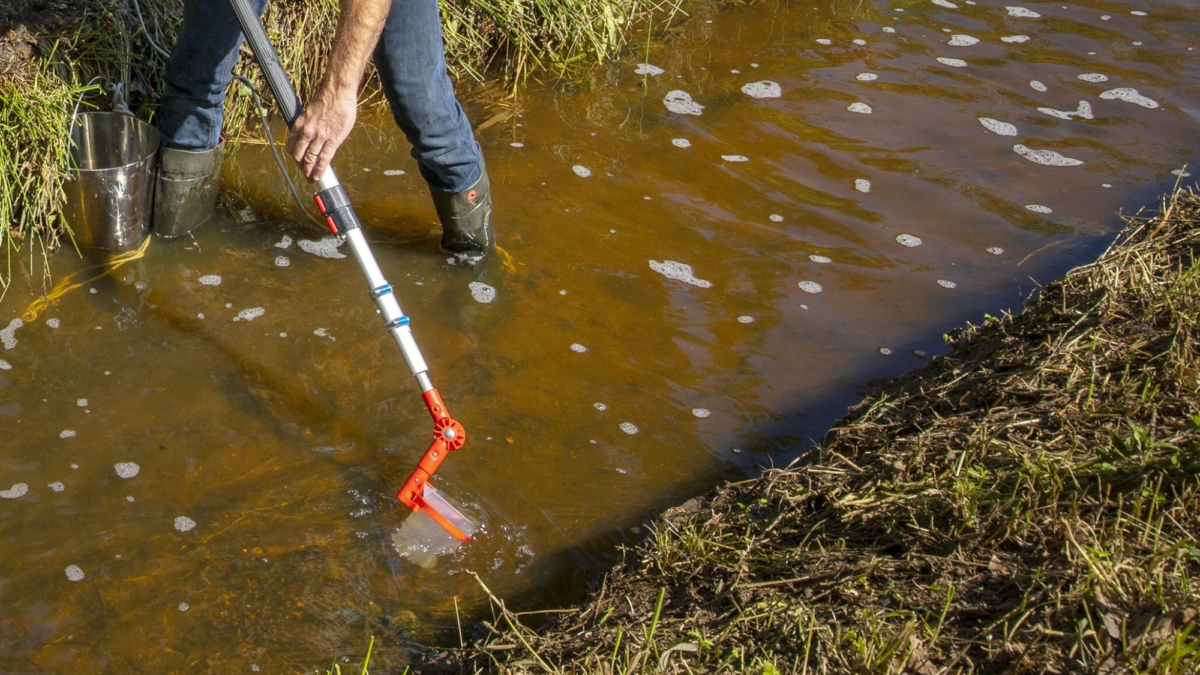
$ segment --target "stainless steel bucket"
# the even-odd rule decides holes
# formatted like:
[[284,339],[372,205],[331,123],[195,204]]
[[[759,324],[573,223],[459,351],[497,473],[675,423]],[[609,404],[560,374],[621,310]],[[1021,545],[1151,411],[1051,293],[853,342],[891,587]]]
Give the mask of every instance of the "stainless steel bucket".
[[107,249],[132,249],[141,244],[151,228],[157,156],[161,137],[155,128],[131,115],[109,112],[85,112],[78,115],[71,130],[71,150],[74,166],[65,185],[66,203],[64,215],[77,243],[83,247]]

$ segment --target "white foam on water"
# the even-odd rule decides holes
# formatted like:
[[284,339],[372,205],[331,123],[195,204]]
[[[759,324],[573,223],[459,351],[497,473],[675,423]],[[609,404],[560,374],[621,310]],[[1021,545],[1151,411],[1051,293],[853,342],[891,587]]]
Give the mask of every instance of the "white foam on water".
[[797,283],[798,288],[802,291],[809,294],[815,294],[823,292],[823,288],[819,283],[812,281],[805,280]]
[[197,319],[203,320],[205,317],[206,316],[202,313],[199,313],[195,316],[197,316]]
[[886,356],[892,354],[892,350],[887,347],[878,347],[878,353]]
[[619,428],[625,433],[630,435],[634,435],[639,432],[639,428],[635,425],[628,422],[624,422],[619,425]]
[[580,165],[574,165],[571,170],[578,176],[582,178],[590,177],[592,173],[590,169],[584,166]]
[[768,219],[774,222],[783,222],[784,218],[781,214],[771,214]]
[[219,286],[222,282],[222,278],[218,275],[205,275],[198,278],[197,280],[201,285],[212,286]]
[[781,97],[782,93],[780,85],[774,81],[765,80],[748,83],[742,86],[741,91],[752,98],[760,99]]
[[958,9],[958,5],[954,3],[947,0],[931,0],[932,3],[938,6],[947,8],[952,9]]
[[1032,212],[1042,214],[1049,214],[1054,213],[1052,209],[1043,205],[1035,204],[1029,204],[1024,206],[1024,208]]
[[1041,18],[1042,15],[1027,8],[1019,6],[1006,6],[1006,9],[1009,16],[1021,18]]
[[347,257],[343,254],[336,250],[346,242],[334,236],[329,236],[318,241],[304,240],[300,240],[298,244],[301,250],[315,256],[328,259],[342,259]]
[[854,183],[856,190],[862,193],[869,193],[872,186],[869,180],[865,179],[856,179]]
[[83,580],[85,575],[81,568],[77,565],[72,564],[65,568],[64,572],[69,581],[76,582]]
[[143,281],[137,281],[134,285],[136,291],[141,292],[146,290],[149,286],[147,282]]
[[406,171],[397,169],[393,169],[391,170],[386,170],[383,172],[385,176],[400,176],[405,175]]
[[953,289],[957,287],[957,283],[949,280],[942,279],[938,279],[937,284],[942,287],[948,289]]
[[523,148],[524,144],[520,142],[513,142],[509,145],[514,148]]
[[856,80],[865,82],[874,81],[878,79],[878,75],[874,73],[864,72],[865,73],[860,73],[855,76]]
[[809,260],[815,263],[822,264],[828,264],[832,263],[831,258],[817,254],[813,254],[808,256]]
[[647,63],[638,63],[634,74],[643,75],[657,76],[662,74],[666,71],[660,67]]
[[6,350],[10,350],[16,347],[18,343],[15,337],[15,331],[24,325],[23,319],[18,318],[13,318],[5,329],[0,329],[0,342],[2,342]]
[[1114,187],[1112,186],[1114,185],[1107,183],[1102,183],[1101,186],[1102,188],[1106,188],[1106,189]]
[[607,405],[601,402],[597,402],[593,404],[594,408],[599,411],[607,411]]
[[757,69],[759,66],[759,64],[757,63],[751,63],[750,66]]
[[701,115],[705,106],[693,101],[691,95],[685,91],[681,90],[672,90],[664,96],[663,102],[667,109],[671,112],[679,114]]
[[1075,76],[1080,80],[1088,82],[1097,83],[1105,82],[1109,79],[1106,75],[1099,73],[1085,73]]
[[9,499],[17,499],[22,497],[28,493],[28,485],[24,483],[15,483],[10,489],[0,491],[0,498]]
[[968,63],[961,59],[945,57],[937,57],[937,61],[942,64],[947,66],[959,68],[967,67]]
[[79,468],[78,464],[75,464],[73,462],[70,466],[71,469],[76,470]]
[[1110,100],[1120,100],[1126,102],[1135,104],[1145,108],[1152,109],[1158,108],[1159,104],[1155,101],[1138,93],[1137,89],[1129,88],[1117,88],[1103,92],[1099,95],[1101,99]]
[[280,338],[287,338],[288,334],[286,332],[282,332],[278,334]]
[[114,468],[118,476],[124,479],[129,479],[137,476],[140,472],[140,467],[137,463],[131,462],[122,462],[114,464]]
[[1017,136],[1019,132],[1015,125],[990,118],[982,117],[977,119],[987,130],[1001,136]]
[[5,361],[0,358],[0,370],[12,370],[12,365]]
[[1029,86],[1035,91],[1044,93],[1048,90],[1047,86],[1039,81],[1035,80],[1030,80]]
[[275,266],[280,267],[286,267],[290,266],[290,259],[286,256],[280,255],[275,258],[274,262]]
[[76,431],[69,429],[67,429],[60,432],[59,437],[62,439],[70,438],[76,436]]
[[563,289],[564,290],[560,290],[559,293],[561,295],[566,295],[568,294],[567,290]]
[[1017,35],[1001,37],[1001,41],[1007,43],[1017,43],[1017,44],[1026,42],[1031,39],[1028,35],[1019,34]]
[[709,417],[712,413],[707,409],[703,408],[693,408],[691,411],[692,415],[698,418],[705,418]]
[[911,248],[917,247],[923,245],[923,240],[916,236],[905,233],[895,236],[895,241],[903,246]]
[[88,406],[88,398],[81,398],[77,399],[76,406],[84,408]]
[[588,352],[588,347],[578,343],[574,343],[569,346],[569,350],[579,353],[584,353]]
[[1133,10],[1129,12],[1132,15],[1142,17],[1147,16],[1147,13],[1143,11],[1137,10]]
[[867,44],[868,43],[864,40],[860,39],[855,39],[851,41],[856,45],[863,46]]
[[1052,150],[1042,149],[1032,149],[1020,144],[1013,145],[1014,152],[1034,163],[1047,166],[1064,167],[1077,166],[1084,165],[1081,160],[1076,159],[1064,156],[1057,152]]
[[1001,255],[1006,251],[1002,248],[993,246],[986,249],[987,253],[997,256]]
[[91,288],[89,288],[89,293],[94,294],[95,294],[99,293],[98,289],[97,289],[93,287]]
[[182,612],[186,612],[190,609],[190,605],[186,602],[181,602],[178,606],[178,611]]
[[688,139],[684,138],[676,138],[671,141],[673,146],[680,148],[687,148],[691,147],[692,143]]
[[47,485],[54,492],[63,492],[65,489],[65,485],[61,482],[54,482]]
[[51,318],[46,320],[46,326],[52,329],[56,329],[60,327],[60,320],[57,318]]
[[755,322],[754,317],[747,315],[737,317],[737,323],[750,324]]
[[336,338],[330,335],[325,327],[320,327],[312,332],[317,337],[327,338],[331,341],[336,341]]
[[469,287],[472,298],[479,303],[487,304],[492,302],[496,298],[497,292],[495,288],[481,282],[470,282]]
[[131,503],[135,501],[134,497],[130,495],[131,496],[126,496],[126,501]]
[[963,34],[957,34],[951,36],[951,39],[946,43],[951,46],[973,46],[981,41],[977,38]]
[[1133,41],[1130,43],[1134,46],[1142,46],[1143,43],[1140,41]]
[[236,322],[241,321],[251,321],[264,315],[266,310],[260,306],[255,308],[250,308],[240,311],[236,317],[232,320]]
[[872,114],[873,110],[870,105],[869,105],[864,102],[856,102],[846,107],[848,111],[861,114]]
[[1184,169],[1173,169],[1170,173],[1175,176],[1184,178],[1191,177],[1192,173],[1182,170]]
[[746,157],[741,155],[721,155],[722,159],[729,162],[747,162],[750,160]]
[[741,74],[741,71],[736,69],[731,69],[730,72],[732,74]]
[[649,263],[650,268],[668,278],[676,280],[702,288],[708,288],[712,287],[712,283],[706,280],[700,279],[694,276],[693,268],[689,265],[675,261],[667,260],[661,262],[650,260]]
[[882,32],[889,33],[894,33],[896,32],[895,28],[894,28],[886,26],[881,28]]
[[817,44],[827,45],[831,45],[833,40],[825,38],[821,38],[820,39],[816,39]]
[[1056,109],[1045,107],[1039,107],[1038,111],[1053,117],[1066,120],[1070,120],[1075,117],[1089,120],[1094,119],[1093,111],[1090,105],[1087,101],[1079,101],[1079,105],[1075,111],[1061,111]]
[[174,528],[180,532],[188,532],[196,527],[196,522],[187,516],[179,516],[174,519]]

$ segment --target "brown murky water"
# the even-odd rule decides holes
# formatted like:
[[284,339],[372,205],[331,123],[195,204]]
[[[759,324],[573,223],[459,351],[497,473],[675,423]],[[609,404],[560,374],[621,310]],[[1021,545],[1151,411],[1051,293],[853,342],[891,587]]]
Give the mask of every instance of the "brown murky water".
[[[353,260],[322,258],[300,249],[323,236],[292,215],[206,226],[193,242],[154,242],[144,258],[82,288],[19,329],[10,323],[41,290],[39,273],[24,269],[0,307],[10,348],[0,352],[0,536],[0,670],[77,673],[111,671],[311,672],[339,656],[361,655],[374,634],[377,667],[400,667],[436,643],[456,643],[454,597],[466,616],[478,616],[486,601],[468,569],[521,609],[571,602],[614,560],[614,544],[638,539],[647,516],[742,470],[792,457],[827,428],[869,379],[902,374],[941,349],[944,330],[1001,310],[1103,249],[1123,207],[1150,203],[1194,153],[1200,114],[1199,23],[1188,1],[1035,3],[1009,11],[1001,3],[952,1],[814,7],[770,1],[720,12],[703,7],[648,54],[657,74],[635,74],[639,56],[606,67],[588,88],[533,88],[523,95],[516,114],[481,133],[493,177],[503,255],[471,270],[449,265],[437,251],[432,210],[403,140],[387,119],[365,120],[337,164],[446,400],[471,434],[467,448],[446,462],[437,482],[486,528],[474,542],[426,570],[397,555],[388,542],[406,514],[391,496],[426,445],[430,424],[415,386],[380,323]],[[258,214],[281,212],[283,189],[262,148],[246,147],[229,173]],[[52,260],[56,278],[89,264],[62,253]],[[765,80],[778,85],[778,97],[755,98],[742,87]],[[703,105],[699,115],[671,113],[663,100]],[[498,111],[474,105],[469,112],[482,122]]]

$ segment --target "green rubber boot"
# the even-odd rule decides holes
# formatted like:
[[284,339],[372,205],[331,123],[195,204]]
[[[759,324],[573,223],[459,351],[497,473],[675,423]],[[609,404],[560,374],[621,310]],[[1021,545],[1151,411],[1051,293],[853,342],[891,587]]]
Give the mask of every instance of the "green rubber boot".
[[453,255],[464,262],[475,263],[481,260],[495,249],[495,236],[492,224],[492,200],[490,192],[490,183],[485,169],[479,180],[469,189],[456,194],[429,189],[443,230],[441,245],[442,251]]
[[213,216],[219,185],[220,169],[224,146],[223,140],[216,148],[204,151],[191,151],[162,147],[159,154],[154,209],[153,231],[159,236],[169,239],[187,235],[208,221]]

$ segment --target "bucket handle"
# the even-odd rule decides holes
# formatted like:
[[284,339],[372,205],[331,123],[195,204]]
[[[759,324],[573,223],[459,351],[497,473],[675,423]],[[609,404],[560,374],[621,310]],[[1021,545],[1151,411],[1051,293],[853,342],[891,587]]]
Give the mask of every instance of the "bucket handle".
[[123,84],[115,83],[105,76],[95,76],[85,84],[81,93],[74,106],[68,131],[68,138],[72,137],[77,121],[79,110],[84,98],[90,91],[91,86],[99,81],[107,82],[114,97],[112,112],[134,116],[125,101]]

